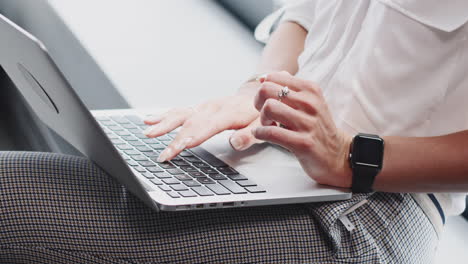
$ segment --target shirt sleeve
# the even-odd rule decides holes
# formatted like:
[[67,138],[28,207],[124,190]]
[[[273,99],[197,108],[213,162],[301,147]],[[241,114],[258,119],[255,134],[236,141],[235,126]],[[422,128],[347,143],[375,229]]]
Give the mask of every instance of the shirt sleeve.
[[287,21],[296,23],[300,25],[308,31],[313,23],[316,5],[317,0],[299,0],[289,4],[285,5],[273,13],[263,19],[257,27],[255,31],[255,38],[259,41],[264,43],[268,42],[269,37],[274,31],[277,27],[280,24]]

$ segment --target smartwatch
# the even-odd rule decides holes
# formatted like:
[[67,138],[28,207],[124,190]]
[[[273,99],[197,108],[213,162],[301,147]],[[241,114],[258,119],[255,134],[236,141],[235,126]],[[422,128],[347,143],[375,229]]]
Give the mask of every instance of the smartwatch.
[[352,170],[352,191],[356,193],[368,193],[373,191],[372,188],[375,178],[381,170],[383,165],[384,143],[383,139],[376,135],[359,133],[354,137],[350,147],[349,159]]

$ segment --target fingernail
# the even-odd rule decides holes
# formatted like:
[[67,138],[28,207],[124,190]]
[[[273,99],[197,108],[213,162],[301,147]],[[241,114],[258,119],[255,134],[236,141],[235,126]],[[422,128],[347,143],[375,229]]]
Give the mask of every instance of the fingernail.
[[258,76],[256,80],[262,83],[267,79],[268,75],[269,74],[263,74],[259,76]]
[[161,121],[162,117],[163,116],[155,115],[153,116],[148,116],[147,119],[146,117],[144,121],[152,123],[154,122],[158,122]]
[[172,151],[170,148],[166,148],[158,157],[157,162],[161,162],[159,163],[166,161],[169,156],[171,155]]
[[230,139],[230,143],[232,147],[236,150],[239,150],[237,151],[243,150],[244,146],[243,141],[238,137],[231,137]]
[[189,138],[185,138],[178,144],[177,144],[175,148],[178,150],[183,150],[187,145],[188,144],[192,141],[192,139],[190,136]]
[[151,126],[147,128],[146,128],[143,132],[144,135],[148,135],[152,132],[155,127],[156,126]]

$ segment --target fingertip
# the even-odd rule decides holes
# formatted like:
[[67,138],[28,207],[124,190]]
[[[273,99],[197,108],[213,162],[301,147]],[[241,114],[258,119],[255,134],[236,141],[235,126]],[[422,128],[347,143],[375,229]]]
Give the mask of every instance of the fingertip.
[[143,120],[145,124],[150,125],[156,124],[157,123],[161,121],[162,120],[162,116],[156,115],[154,116],[149,116],[147,117]]
[[268,76],[268,74],[264,74],[260,75],[257,79],[257,81],[259,81],[261,83],[265,82],[267,80]]

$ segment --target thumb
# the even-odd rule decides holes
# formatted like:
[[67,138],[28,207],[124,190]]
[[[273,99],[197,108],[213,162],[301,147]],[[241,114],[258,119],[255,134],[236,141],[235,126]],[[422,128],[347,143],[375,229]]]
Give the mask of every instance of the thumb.
[[253,136],[252,131],[253,129],[258,127],[261,126],[260,119],[261,118],[258,118],[253,121],[246,127],[238,130],[234,132],[231,136],[229,140],[232,148],[235,150],[240,151],[245,150],[253,145],[253,144],[265,142],[258,139]]

